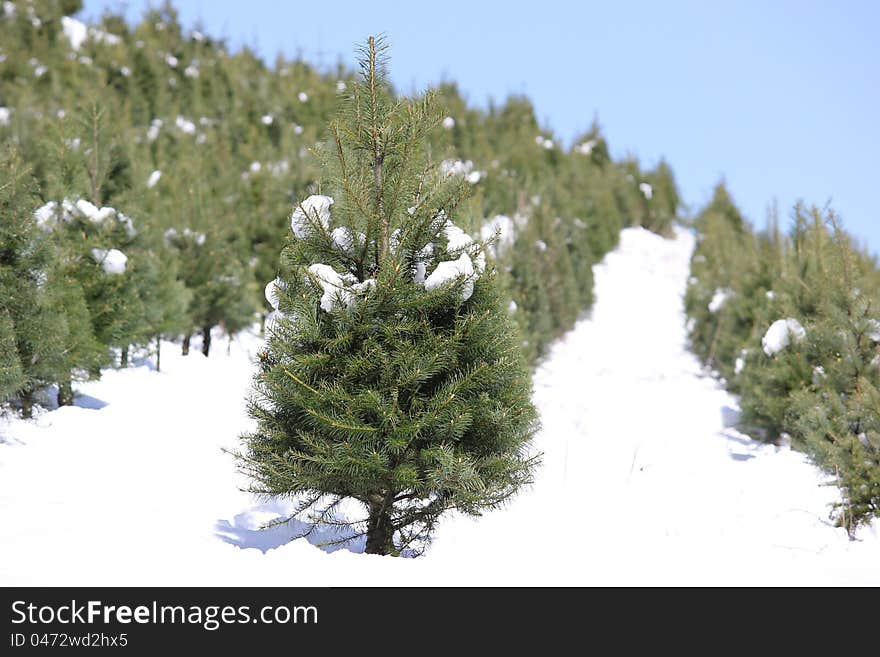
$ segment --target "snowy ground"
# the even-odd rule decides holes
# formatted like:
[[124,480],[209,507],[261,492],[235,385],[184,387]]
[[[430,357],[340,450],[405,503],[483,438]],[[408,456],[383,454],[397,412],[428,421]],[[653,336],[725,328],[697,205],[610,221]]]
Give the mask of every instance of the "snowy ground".
[[736,417],[736,401],[702,373],[686,348],[681,299],[693,240],[687,233],[670,242],[639,229],[624,230],[620,247],[595,268],[597,301],[591,315],[557,343],[535,377],[535,395],[545,426],[536,441],[546,456],[535,485],[504,508],[477,520],[453,516],[440,526],[430,552],[420,559],[382,558],[340,550],[329,554],[303,540],[289,541],[296,528],[256,529],[286,510],[286,505],[260,503],[238,489],[244,485],[223,447],[236,448],[238,434],[249,426],[243,405],[258,339],[246,336],[206,359],[196,353],[184,359],[173,345],[165,345],[161,374],[146,365],[106,373],[101,381],[82,385],[76,406],[42,413],[35,422],[0,421],[0,585],[349,585],[880,584],[880,527],[869,528],[854,542],[828,521],[828,504],[836,498],[835,489],[797,453],[753,442],[730,427]]

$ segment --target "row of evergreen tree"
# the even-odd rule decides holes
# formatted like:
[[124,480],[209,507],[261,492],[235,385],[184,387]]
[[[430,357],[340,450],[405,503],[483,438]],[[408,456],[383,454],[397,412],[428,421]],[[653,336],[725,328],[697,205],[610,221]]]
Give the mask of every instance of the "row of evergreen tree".
[[[0,397],[28,416],[38,391],[56,385],[60,404],[73,403],[73,382],[98,375],[102,367],[126,365],[131,348],[158,350],[162,339],[178,339],[187,354],[191,335],[200,334],[203,353],[209,354],[212,329],[221,326],[229,336],[264,319],[272,309],[262,296],[265,284],[279,273],[279,257],[294,204],[318,190],[327,122],[354,87],[355,71],[342,65],[322,71],[303,60],[280,57],[269,67],[247,48],[236,52],[197,29],[183,29],[171,4],[147,12],[135,26],[111,12],[91,26],[72,18],[81,8],[80,0],[21,0],[5,3],[0,22],[0,153],[4,173],[0,199]],[[446,118],[428,136],[430,160],[464,183],[469,193],[459,206],[459,225],[474,236],[501,229],[502,239],[493,248],[503,289],[531,361],[591,303],[591,266],[612,248],[622,227],[636,224],[667,233],[680,205],[672,173],[664,162],[644,171],[633,157],[614,162],[596,124],[567,150],[538,122],[528,98],[512,97],[485,110],[469,107],[453,83],[435,90]]]
[[751,434],[768,441],[788,443],[808,454],[834,478],[843,493],[836,520],[851,533],[880,514],[880,270],[874,257],[854,243],[832,211],[798,204],[793,210],[790,231],[781,231],[777,217],[771,215],[767,230],[757,231],[746,222],[722,184],[717,187],[710,203],[694,218],[698,237],[686,299],[692,348],[741,399],[742,423]]

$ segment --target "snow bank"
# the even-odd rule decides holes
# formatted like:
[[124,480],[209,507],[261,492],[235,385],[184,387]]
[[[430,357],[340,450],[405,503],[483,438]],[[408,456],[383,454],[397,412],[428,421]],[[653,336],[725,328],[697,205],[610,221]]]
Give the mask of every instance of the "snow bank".
[[806,337],[806,332],[802,325],[795,319],[791,318],[776,320],[770,327],[762,339],[762,346],[764,351],[768,356],[772,356],[787,348],[793,342],[799,342]]

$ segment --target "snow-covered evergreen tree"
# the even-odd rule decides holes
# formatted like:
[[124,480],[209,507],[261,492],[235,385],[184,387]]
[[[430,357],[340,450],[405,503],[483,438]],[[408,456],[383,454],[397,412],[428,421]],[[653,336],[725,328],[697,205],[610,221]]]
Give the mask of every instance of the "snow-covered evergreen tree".
[[89,322],[81,323],[69,311],[82,297],[81,288],[74,282],[66,281],[56,250],[40,224],[52,215],[45,207],[35,214],[34,209],[38,203],[34,181],[17,152],[8,149],[2,155],[2,183],[0,187],[0,317],[4,326],[4,344],[14,344],[14,351],[4,353],[2,366],[7,376],[1,400],[19,399],[23,416],[30,415],[36,391],[41,387],[66,380],[71,369],[92,366],[97,346]]
[[[279,279],[267,286],[267,297],[278,310],[271,318],[268,341],[254,389],[250,413],[259,422],[256,431],[245,436],[246,449],[239,457],[242,468],[253,477],[256,493],[296,497],[315,522],[344,522],[351,538],[366,536],[366,552],[385,555],[425,547],[441,515],[453,508],[472,515],[500,505],[530,480],[537,456],[529,454],[529,441],[536,428],[536,413],[530,399],[530,377],[493,268],[485,263],[485,243],[475,242],[455,223],[466,183],[454,175],[443,174],[424,157],[425,138],[441,121],[430,94],[417,100],[392,100],[385,76],[382,45],[371,38],[361,54],[362,80],[350,86],[341,116],[331,124],[325,179],[316,193],[295,206]],[[364,516],[339,520],[334,513],[344,499],[359,501]]]

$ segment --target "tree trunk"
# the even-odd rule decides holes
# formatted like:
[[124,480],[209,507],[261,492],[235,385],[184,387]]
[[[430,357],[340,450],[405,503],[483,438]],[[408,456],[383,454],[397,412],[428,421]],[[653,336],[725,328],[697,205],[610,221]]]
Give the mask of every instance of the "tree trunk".
[[210,327],[206,327],[202,329],[203,344],[202,349],[202,353],[207,357],[209,353],[211,345],[211,331]]
[[183,340],[182,347],[182,355],[185,356],[189,355],[191,334],[186,334]]
[[391,518],[392,501],[390,495],[380,503],[371,502],[369,506],[369,512],[367,538],[365,552],[369,554],[389,555],[395,552],[395,547],[393,541],[394,530]]
[[33,418],[33,391],[31,390],[21,391],[20,397],[21,405],[21,417],[27,419]]
[[64,380],[60,381],[58,385],[57,402],[59,407],[64,406],[73,406],[74,398],[71,380],[68,375]]
[[156,335],[156,371],[159,372],[161,371],[161,335]]
[[121,350],[120,365],[121,369],[127,367],[129,362],[129,346],[125,346]]

